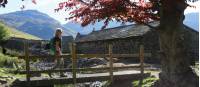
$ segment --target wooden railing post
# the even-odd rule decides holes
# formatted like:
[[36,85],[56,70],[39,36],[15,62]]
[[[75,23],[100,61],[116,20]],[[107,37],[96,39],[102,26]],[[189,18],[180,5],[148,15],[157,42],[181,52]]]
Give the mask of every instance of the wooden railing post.
[[141,70],[141,74],[145,73],[144,72],[144,46],[142,45],[140,45],[140,62]]
[[73,72],[72,70],[73,74],[73,78],[74,86],[76,86],[76,82],[77,84],[76,79],[76,70],[77,66],[76,68],[77,62],[76,64],[77,60],[76,49],[76,47],[74,43],[71,43],[71,47],[70,45],[71,49],[71,53],[72,59],[72,68]]
[[24,41],[24,51],[25,55],[26,69],[26,75],[27,85],[30,86],[29,82],[30,84],[30,65],[29,52],[28,47],[29,49],[29,45],[28,41]]
[[109,44],[109,63],[110,71],[109,69],[110,76],[110,80],[112,84],[113,81],[113,64],[112,51],[112,44]]
[[144,70],[144,46],[142,45],[140,45],[140,52],[139,53],[140,61],[141,75],[140,82],[139,83],[139,87],[142,87],[143,80]]

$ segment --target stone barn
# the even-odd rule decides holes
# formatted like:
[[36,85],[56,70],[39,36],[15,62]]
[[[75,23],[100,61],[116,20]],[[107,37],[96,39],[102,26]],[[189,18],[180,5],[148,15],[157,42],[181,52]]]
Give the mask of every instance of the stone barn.
[[4,47],[11,50],[22,51],[24,50],[24,41],[27,39],[20,38],[10,37],[12,38],[8,39],[4,45]]
[[4,45],[5,48],[10,50],[19,52],[23,54],[24,50],[24,43],[26,40],[29,44],[29,48],[30,54],[44,54],[44,52],[43,52],[45,49],[45,44],[49,42],[46,40],[31,40],[22,38],[10,37],[12,38],[8,39]]
[[62,52],[65,53],[70,53],[69,43],[75,42],[74,41],[74,40],[72,36],[62,36]]
[[[122,54],[139,53],[139,47],[142,43],[144,46],[145,53],[151,53],[151,57],[147,58],[145,58],[145,62],[154,62],[158,63],[160,60],[159,54],[160,50],[159,39],[158,34],[152,29],[147,26],[140,24],[131,24],[133,25],[128,25],[122,26],[106,29],[95,31],[92,32],[87,35],[83,35],[77,34],[75,41],[77,48],[77,53],[94,54],[101,54],[108,53],[108,44],[112,44],[113,46],[113,53],[118,54]],[[185,25],[186,32],[192,34],[192,41],[188,41],[193,45],[189,48],[191,52],[189,53],[191,54],[196,58],[198,58],[198,32],[186,26]],[[149,24],[153,26],[158,26],[159,23],[157,22],[153,22]]]

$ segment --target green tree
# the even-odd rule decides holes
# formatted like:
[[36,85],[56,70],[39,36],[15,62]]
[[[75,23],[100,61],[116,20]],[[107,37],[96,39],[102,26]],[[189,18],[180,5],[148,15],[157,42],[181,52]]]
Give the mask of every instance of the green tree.
[[8,39],[8,31],[3,27],[5,26],[0,26],[0,43],[3,42]]
[[6,40],[7,40],[9,36],[8,32],[5,28],[5,27],[0,25],[0,45],[2,49],[3,54],[5,51],[4,44],[5,46]]

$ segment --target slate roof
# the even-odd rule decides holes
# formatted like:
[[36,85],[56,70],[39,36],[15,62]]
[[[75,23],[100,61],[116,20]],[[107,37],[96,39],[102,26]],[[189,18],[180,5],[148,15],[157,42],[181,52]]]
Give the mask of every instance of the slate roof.
[[[97,31],[94,31],[92,32],[87,35],[80,37],[76,37],[75,42],[86,42],[90,41],[105,40],[117,39],[121,38],[125,38],[132,37],[141,36],[145,34],[150,31],[151,28],[145,25],[141,24],[134,24],[130,25],[120,26],[118,27],[110,28]],[[160,23],[156,22],[152,22],[153,23],[149,23],[151,24],[149,25],[156,26]]]
[[62,36],[62,41],[63,39],[66,40],[73,40],[73,36]]
[[75,38],[75,41],[78,41],[79,39],[84,37],[88,35],[83,35],[78,32]]

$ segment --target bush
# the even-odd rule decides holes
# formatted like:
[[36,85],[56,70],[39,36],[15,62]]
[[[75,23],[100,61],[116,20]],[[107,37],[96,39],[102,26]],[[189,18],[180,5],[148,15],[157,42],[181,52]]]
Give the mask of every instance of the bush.
[[7,30],[2,26],[0,24],[0,42],[5,41],[7,39],[8,39],[9,36],[7,35],[9,35]]
[[4,55],[1,53],[0,54],[0,67],[15,67],[13,65],[17,63],[18,60],[17,57],[12,57]]
[[6,51],[6,55],[8,55],[12,57],[19,56],[23,54],[22,52],[16,50],[6,49],[7,53]]

